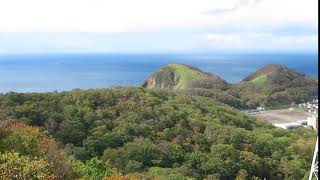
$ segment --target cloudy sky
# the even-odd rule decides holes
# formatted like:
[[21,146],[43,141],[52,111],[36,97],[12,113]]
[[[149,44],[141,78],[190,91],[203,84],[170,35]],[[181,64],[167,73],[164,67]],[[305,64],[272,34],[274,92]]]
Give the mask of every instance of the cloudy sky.
[[318,33],[318,0],[0,0],[0,53],[51,52],[99,52],[122,53],[131,53],[206,52],[313,52],[317,51]]

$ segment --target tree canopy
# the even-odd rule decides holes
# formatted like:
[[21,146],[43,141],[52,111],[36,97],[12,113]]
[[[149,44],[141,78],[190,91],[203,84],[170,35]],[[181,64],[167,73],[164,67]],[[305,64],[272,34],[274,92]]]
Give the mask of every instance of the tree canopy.
[[[79,90],[57,93],[9,93],[0,95],[1,118],[0,125],[0,175],[9,179],[14,176],[26,178],[45,179],[74,179],[81,178],[85,179],[122,178],[139,178],[151,179],[156,177],[160,179],[264,179],[302,179],[308,174],[316,135],[313,131],[304,128],[291,131],[275,128],[269,123],[252,118],[231,107],[210,98],[194,96],[185,96],[166,91],[141,88],[113,88],[96,90]],[[19,167],[12,171],[14,166]]]

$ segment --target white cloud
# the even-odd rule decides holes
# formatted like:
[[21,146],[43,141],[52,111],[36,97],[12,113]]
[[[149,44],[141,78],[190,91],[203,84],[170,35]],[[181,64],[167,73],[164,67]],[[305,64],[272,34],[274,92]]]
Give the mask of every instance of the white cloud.
[[[186,27],[208,27],[223,26],[232,24],[236,26],[246,26],[250,28],[267,24],[275,26],[285,23],[297,23],[301,22],[306,23],[317,24],[318,0],[264,0],[258,3],[254,0],[158,0],[0,0],[0,32],[32,32],[36,31],[57,32],[75,31],[98,32],[113,32],[138,31],[161,28]],[[225,13],[220,13],[216,15],[208,14],[202,12],[219,11],[224,10],[233,9],[236,11]]]
[[235,49],[288,49],[289,46],[291,50],[298,49],[311,49],[316,47],[318,43],[318,35],[280,35],[274,34],[267,32],[248,32],[246,33],[236,33],[238,34],[230,33],[215,33],[207,34],[206,37],[208,44],[212,47],[221,49],[233,47],[231,48]]
[[231,43],[234,47],[237,44],[241,43],[243,40],[239,34],[208,34],[207,37],[209,43],[213,45],[216,45],[220,47],[224,47],[226,45],[231,45]]
[[318,0],[0,0],[0,52],[43,51],[72,51],[134,52],[159,51],[164,52],[173,51],[209,51],[217,49],[309,49],[317,49],[318,25]]
[[[236,0],[238,1],[234,1],[230,4],[229,2],[229,6],[225,7],[216,7],[206,12],[203,13],[205,14],[210,14],[212,15],[226,13],[230,12],[235,11],[244,6],[253,6],[262,1],[263,0]],[[226,2],[225,0],[224,2]]]

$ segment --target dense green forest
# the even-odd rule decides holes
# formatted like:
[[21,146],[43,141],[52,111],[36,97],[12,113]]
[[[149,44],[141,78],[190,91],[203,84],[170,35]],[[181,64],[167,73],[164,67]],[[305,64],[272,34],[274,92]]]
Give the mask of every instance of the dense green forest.
[[210,98],[195,96],[184,96],[176,93],[161,90],[141,88],[113,88],[96,90],[76,90],[68,92],[36,93],[9,93],[0,95],[0,178],[5,179],[121,179],[169,179],[173,180],[198,179],[306,179],[310,168],[316,132],[305,128],[296,129],[291,131],[275,128],[269,123],[252,118],[229,106]]

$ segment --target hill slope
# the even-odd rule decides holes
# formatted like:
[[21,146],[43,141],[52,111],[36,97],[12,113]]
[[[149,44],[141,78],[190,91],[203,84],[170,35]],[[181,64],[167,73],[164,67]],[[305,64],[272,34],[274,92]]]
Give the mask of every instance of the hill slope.
[[242,80],[245,81],[255,81],[255,79],[259,78],[261,76],[266,76],[272,73],[284,70],[288,70],[288,69],[280,65],[276,64],[269,64],[259,69],[255,72],[251,74]]
[[317,97],[318,91],[318,83],[315,79],[311,77],[307,77],[300,73],[281,65],[274,64],[270,64],[265,66],[248,76],[242,81],[234,86],[233,85],[233,90],[239,91],[240,93],[239,97],[243,99],[250,99],[247,103],[248,106],[266,104],[264,105],[273,106],[283,104],[289,104],[293,102],[300,103],[311,99]]
[[300,73],[288,68],[287,67],[275,64],[268,64],[245,78],[244,78],[242,82],[250,82],[255,84],[258,86],[267,85],[276,86],[276,85],[284,87],[293,87],[311,85],[316,83],[316,80],[312,78],[306,76]]
[[188,95],[195,95],[211,97],[230,105],[239,108],[254,108],[261,105],[273,106],[282,105],[288,105],[294,102],[298,103],[310,100],[317,97],[318,91],[318,81],[313,78],[304,75],[286,67],[276,64],[269,64],[259,69],[245,78],[240,82],[236,84],[230,84],[218,76],[208,73],[203,72],[196,68],[190,66],[177,64],[169,64],[156,72],[144,82],[143,87],[164,89],[177,90]]
[[184,90],[190,88],[213,88],[215,87],[220,88],[224,88],[227,86],[227,82],[215,75],[201,71],[201,70],[194,67],[182,64],[168,64],[157,71],[152,75],[143,83],[143,87],[150,88],[168,89],[179,90]]

